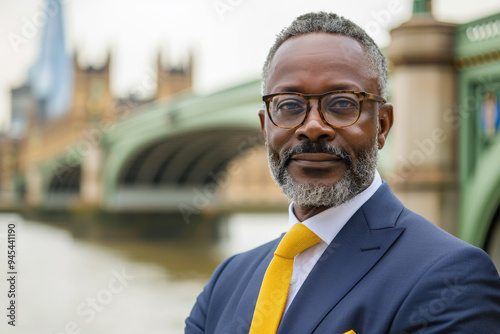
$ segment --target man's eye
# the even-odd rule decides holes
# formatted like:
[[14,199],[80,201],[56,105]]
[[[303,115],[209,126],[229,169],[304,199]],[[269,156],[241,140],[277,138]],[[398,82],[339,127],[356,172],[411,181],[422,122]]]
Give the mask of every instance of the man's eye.
[[356,104],[349,100],[343,99],[342,100],[338,100],[334,101],[327,107],[332,108],[355,108],[356,106]]
[[278,109],[285,111],[294,111],[298,110],[303,109],[303,105],[295,101],[286,101],[288,102],[283,102],[279,104]]

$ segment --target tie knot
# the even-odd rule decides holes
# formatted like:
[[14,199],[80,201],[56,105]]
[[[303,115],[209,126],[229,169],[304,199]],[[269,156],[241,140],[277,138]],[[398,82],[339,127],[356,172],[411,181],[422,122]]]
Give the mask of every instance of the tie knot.
[[275,252],[275,255],[285,258],[292,259],[297,255],[306,249],[322,241],[323,240],[303,224],[299,223],[292,226],[290,230],[284,236],[278,246]]

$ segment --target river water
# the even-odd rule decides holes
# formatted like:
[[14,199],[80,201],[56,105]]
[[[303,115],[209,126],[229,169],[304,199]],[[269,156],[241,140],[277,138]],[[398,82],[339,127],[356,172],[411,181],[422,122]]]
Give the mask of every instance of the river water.
[[[94,334],[183,333],[184,321],[198,296],[218,263],[232,254],[247,250],[279,236],[287,227],[287,214],[237,214],[228,218],[225,236],[216,243],[205,243],[170,241],[97,241],[74,239],[70,231],[38,222],[24,221],[18,216],[2,214],[0,218],[0,280],[0,304],[3,311],[0,315],[0,333],[35,334]],[[7,260],[7,226],[10,222],[15,224],[16,258],[16,327],[8,325],[9,290]]]

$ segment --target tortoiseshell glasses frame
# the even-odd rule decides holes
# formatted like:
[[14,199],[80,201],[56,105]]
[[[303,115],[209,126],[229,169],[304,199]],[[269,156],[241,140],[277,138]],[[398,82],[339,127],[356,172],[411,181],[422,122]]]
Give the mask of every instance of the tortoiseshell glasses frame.
[[344,128],[354,124],[359,120],[364,100],[372,100],[383,104],[387,102],[383,97],[370,93],[358,91],[344,90],[326,92],[323,94],[305,94],[294,92],[285,92],[265,95],[261,98],[265,103],[267,112],[272,123],[279,128],[288,129],[296,129],[304,124],[311,109],[310,99],[318,99],[318,110],[323,121],[330,126],[334,128]]

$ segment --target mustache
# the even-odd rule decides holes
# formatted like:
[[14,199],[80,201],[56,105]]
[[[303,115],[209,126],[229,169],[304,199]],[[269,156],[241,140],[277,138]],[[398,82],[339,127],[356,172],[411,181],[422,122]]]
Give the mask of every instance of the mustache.
[[284,152],[282,160],[281,165],[286,168],[289,164],[293,155],[307,153],[324,153],[333,155],[337,156],[349,167],[352,163],[352,158],[350,154],[343,150],[333,145],[327,145],[324,141],[320,141],[316,142],[306,141],[301,144],[290,149]]

